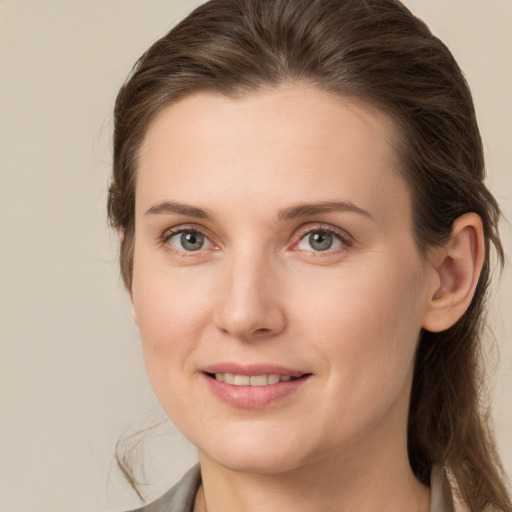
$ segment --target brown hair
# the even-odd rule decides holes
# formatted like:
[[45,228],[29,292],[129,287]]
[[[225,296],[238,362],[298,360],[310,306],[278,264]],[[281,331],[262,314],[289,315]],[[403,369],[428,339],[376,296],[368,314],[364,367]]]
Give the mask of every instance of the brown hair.
[[413,195],[414,235],[420,251],[425,256],[429,247],[443,244],[449,238],[454,221],[464,213],[477,212],[483,222],[487,254],[476,292],[468,311],[453,327],[441,333],[422,332],[418,348],[409,415],[408,440],[410,465],[418,479],[428,485],[433,464],[443,464],[454,478],[460,495],[471,511],[479,512],[489,507],[502,511],[510,510],[511,503],[482,402],[483,379],[480,350],[485,300],[490,278],[490,244],[494,245],[499,261],[504,259],[497,228],[500,215],[498,205],[484,184],[483,150],[470,91],[458,66],[447,47],[397,0],[212,0],[200,6],[148,50],[138,61],[129,79],[120,90],[115,108],[114,160],[108,207],[111,224],[123,232],[120,257],[122,274],[127,288],[131,287],[133,261],[135,193],[137,155],[149,123],[162,108],[193,92],[207,90],[238,97],[264,87],[274,87],[286,81],[308,84],[333,93],[372,104],[392,117],[400,134],[399,149],[403,164],[403,175]]

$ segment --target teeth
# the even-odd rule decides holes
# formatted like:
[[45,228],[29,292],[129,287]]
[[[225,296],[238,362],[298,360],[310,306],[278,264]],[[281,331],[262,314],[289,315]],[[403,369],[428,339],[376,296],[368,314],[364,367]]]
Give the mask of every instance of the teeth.
[[279,381],[280,383],[280,376],[276,374],[272,374],[268,375],[268,384],[277,384]]
[[289,375],[282,375],[274,374],[249,376],[245,375],[238,375],[230,373],[215,373],[215,380],[238,386],[259,386],[272,385],[281,382],[286,382],[290,381],[292,377]]
[[239,386],[244,385],[242,386],[246,386],[250,385],[251,376],[241,375],[235,375],[233,384]]
[[253,386],[264,386],[268,384],[268,379],[267,375],[261,375],[259,376],[251,376],[250,379],[250,385]]

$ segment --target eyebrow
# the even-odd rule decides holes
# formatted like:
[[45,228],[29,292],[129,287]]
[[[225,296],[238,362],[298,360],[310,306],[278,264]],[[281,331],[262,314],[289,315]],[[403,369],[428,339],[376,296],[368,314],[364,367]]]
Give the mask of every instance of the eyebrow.
[[[284,221],[331,212],[353,212],[374,220],[371,214],[367,211],[347,201],[326,201],[328,202],[308,203],[302,203],[296,204],[279,211],[277,216],[280,221]],[[209,210],[200,208],[184,203],[173,201],[164,201],[149,208],[145,213],[147,215],[172,214],[176,214],[193,217],[206,220],[213,220],[213,215]]]
[[145,215],[172,214],[176,214],[198,218],[201,219],[210,220],[214,217],[209,210],[200,208],[183,203],[172,201],[164,201],[159,203],[148,209],[145,213]]
[[279,212],[278,217],[281,220],[289,220],[331,212],[353,212],[364,216],[372,220],[375,220],[369,212],[348,201],[326,201],[328,202],[310,203],[300,203],[284,209]]

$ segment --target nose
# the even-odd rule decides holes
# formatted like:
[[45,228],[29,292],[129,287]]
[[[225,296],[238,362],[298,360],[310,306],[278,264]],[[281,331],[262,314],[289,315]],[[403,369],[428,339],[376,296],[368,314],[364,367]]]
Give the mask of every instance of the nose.
[[284,308],[279,297],[279,290],[276,270],[269,261],[262,257],[245,257],[241,256],[237,259],[233,258],[226,266],[219,289],[219,293],[215,315],[215,322],[218,329],[238,339],[248,341],[273,337],[284,331],[286,327],[286,316]]

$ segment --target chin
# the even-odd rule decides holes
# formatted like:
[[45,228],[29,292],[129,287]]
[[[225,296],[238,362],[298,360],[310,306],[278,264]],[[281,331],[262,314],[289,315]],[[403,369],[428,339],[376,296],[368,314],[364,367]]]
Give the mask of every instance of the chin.
[[288,472],[300,466],[306,456],[299,451],[300,445],[284,443],[282,438],[278,440],[264,436],[258,437],[253,436],[241,437],[228,436],[225,442],[205,443],[197,444],[201,456],[206,458],[232,471],[257,474],[275,474]]
[[223,452],[217,457],[217,453],[209,454],[204,454],[210,459],[221,466],[231,471],[242,473],[259,474],[265,475],[276,474],[282,474],[290,471],[296,468],[300,465],[297,461],[284,457],[282,458],[273,454],[264,454],[252,452],[242,453],[237,451],[236,453],[229,453]]

